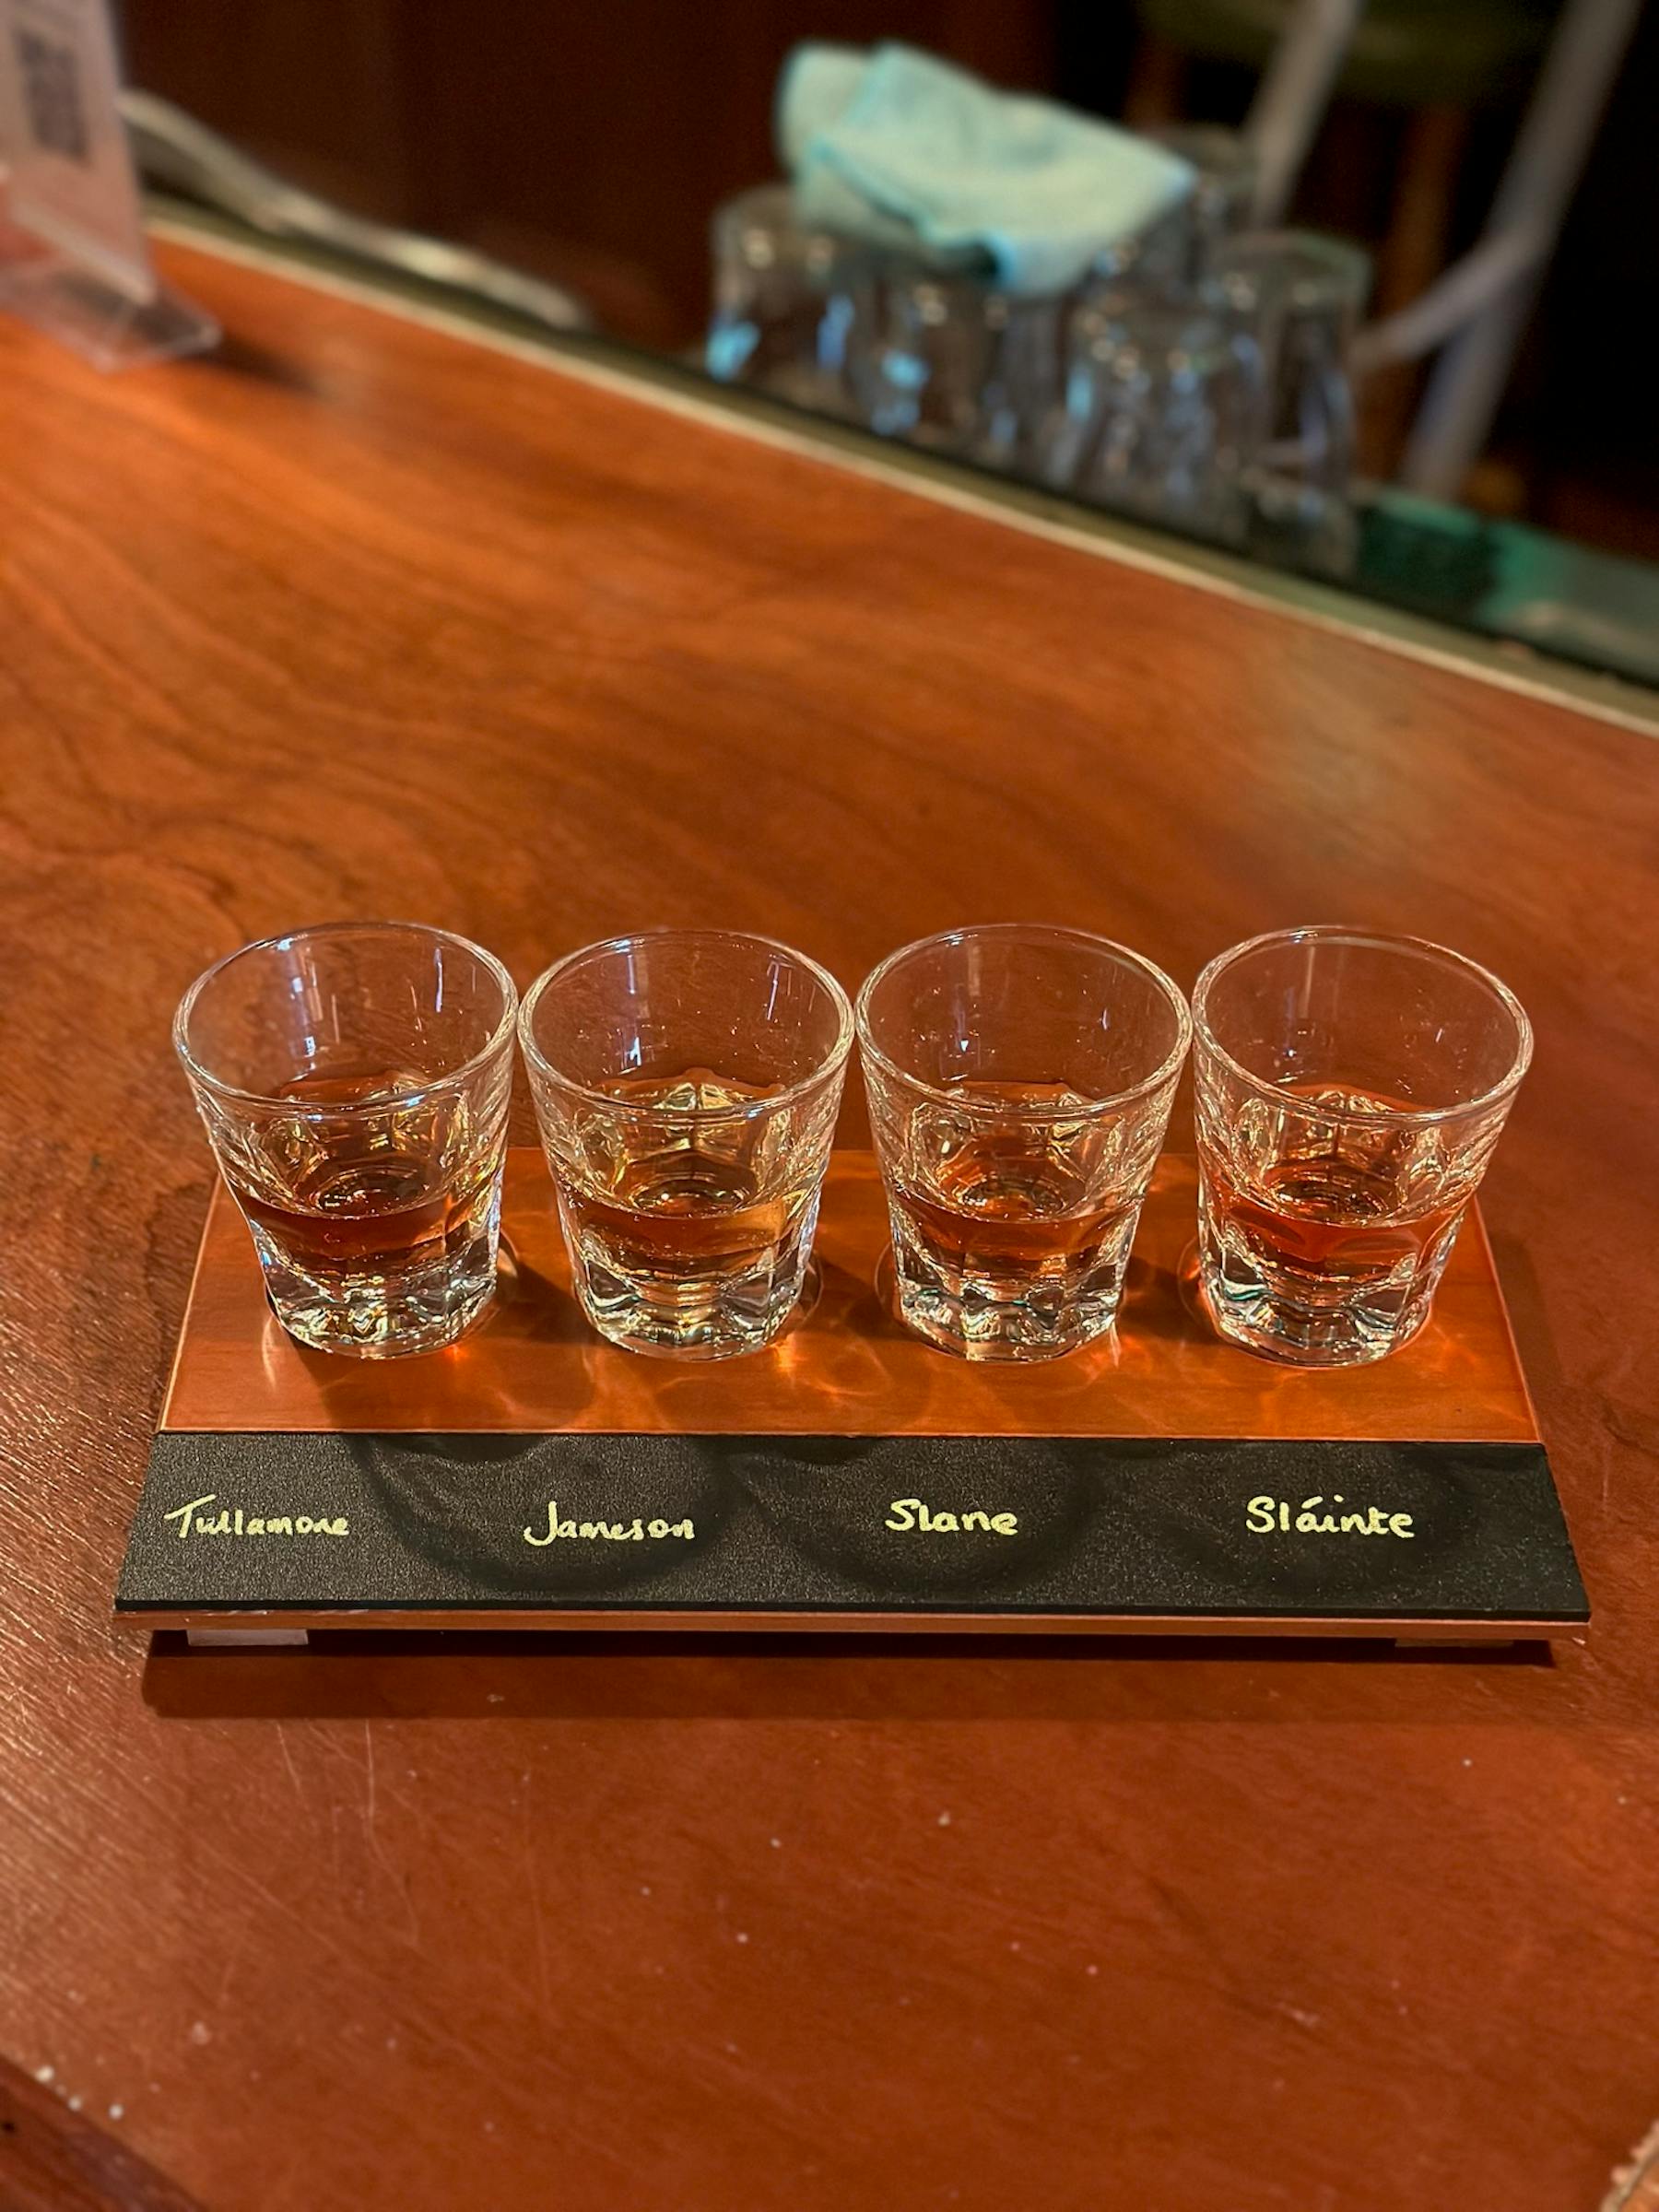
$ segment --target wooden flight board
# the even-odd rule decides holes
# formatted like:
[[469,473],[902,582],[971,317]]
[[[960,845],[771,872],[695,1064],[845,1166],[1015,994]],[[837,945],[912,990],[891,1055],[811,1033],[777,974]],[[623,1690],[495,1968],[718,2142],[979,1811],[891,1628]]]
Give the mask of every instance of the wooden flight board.
[[1166,1156],[1146,1206],[1117,1330],[1066,1359],[1026,1367],[957,1361],[929,1347],[894,1318],[880,1184],[869,1155],[837,1153],[826,1182],[810,1293],[777,1344],[755,1357],[707,1365],[641,1359],[600,1342],[574,1305],[544,1161],[528,1149],[508,1159],[501,1295],[463,1343],[414,1359],[365,1363],[303,1351],[270,1315],[245,1228],[224,1190],[215,1190],[169,1391],[115,1598],[122,1623],[289,1641],[310,1629],[760,1629],[1309,1635],[1511,1640],[1582,1632],[1589,1610],[1479,1221],[1465,1227],[1424,1333],[1388,1361],[1343,1371],[1285,1369],[1221,1344],[1198,1312],[1192,1282],[1194,1164]]

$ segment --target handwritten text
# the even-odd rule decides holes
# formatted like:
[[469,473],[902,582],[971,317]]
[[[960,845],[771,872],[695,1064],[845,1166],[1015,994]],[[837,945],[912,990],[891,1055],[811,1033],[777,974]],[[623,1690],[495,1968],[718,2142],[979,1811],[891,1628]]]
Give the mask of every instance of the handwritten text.
[[672,1523],[661,1518],[626,1522],[559,1519],[556,1500],[548,1500],[547,1528],[542,1534],[528,1526],[523,1532],[525,1543],[540,1548],[559,1540],[625,1542],[675,1538],[692,1540],[695,1535],[693,1523],[688,1518]]
[[975,1508],[958,1514],[947,1511],[935,1512],[917,1498],[892,1500],[884,1525],[889,1530],[901,1533],[994,1533],[1001,1536],[1012,1536],[1018,1532],[1018,1516],[1010,1512],[988,1512]]
[[202,1511],[217,1503],[217,1495],[209,1493],[163,1514],[164,1521],[176,1524],[180,1540],[194,1536],[259,1537],[347,1536],[350,1534],[347,1516],[320,1517],[284,1514],[245,1515],[241,1508],[221,1510],[214,1516]]
[[1410,1540],[1416,1535],[1410,1512],[1384,1512],[1381,1507],[1336,1512],[1346,1501],[1340,1493],[1327,1500],[1322,1494],[1301,1500],[1300,1507],[1265,1495],[1251,1499],[1246,1509],[1248,1531],[1258,1534],[1287,1533],[1395,1537]]

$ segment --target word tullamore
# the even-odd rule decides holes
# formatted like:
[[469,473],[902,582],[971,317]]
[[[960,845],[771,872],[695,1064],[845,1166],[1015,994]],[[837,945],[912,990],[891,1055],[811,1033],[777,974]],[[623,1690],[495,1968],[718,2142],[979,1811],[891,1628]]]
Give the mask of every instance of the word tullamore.
[[163,1520],[177,1524],[177,1535],[182,1541],[191,1536],[269,1537],[326,1536],[342,1538],[349,1535],[348,1518],[344,1515],[325,1517],[283,1514],[244,1515],[242,1509],[221,1509],[217,1515],[207,1515],[201,1510],[217,1503],[217,1494],[210,1493],[164,1513]]

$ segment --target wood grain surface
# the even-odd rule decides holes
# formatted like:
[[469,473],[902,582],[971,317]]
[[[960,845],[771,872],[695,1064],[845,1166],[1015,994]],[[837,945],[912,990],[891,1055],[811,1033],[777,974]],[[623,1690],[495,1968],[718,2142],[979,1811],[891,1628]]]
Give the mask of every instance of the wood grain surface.
[[[0,2047],[211,2212],[341,2206],[1099,2212],[1574,2212],[1652,2121],[1659,2066],[1659,1704],[1654,1073],[1659,755],[1650,738],[964,513],[256,273],[182,253],[173,267],[232,334],[219,360],[105,382],[25,331],[0,323],[0,1077],[6,1174],[0,1187]],[[1126,938],[1187,981],[1213,950],[1269,924],[1334,919],[1427,932],[1493,965],[1530,1007],[1540,1049],[1487,1187],[1487,1215],[1597,1614],[1590,1648],[1546,1661],[1174,1649],[616,1646],[141,1656],[112,1637],[110,1590],[182,1310],[210,1174],[166,1029],[182,985],[238,941],[313,918],[394,912],[474,934],[527,979],[558,948],[651,922],[730,921],[793,940],[853,982],[900,939],[967,918],[1049,917]]]
[[0,2056],[0,2204],[6,2212],[202,2212],[202,2208],[119,2140],[119,2124],[125,2113],[118,2105],[97,2124],[83,2112],[80,2095],[58,2088],[52,2067],[43,2065],[33,2078]]

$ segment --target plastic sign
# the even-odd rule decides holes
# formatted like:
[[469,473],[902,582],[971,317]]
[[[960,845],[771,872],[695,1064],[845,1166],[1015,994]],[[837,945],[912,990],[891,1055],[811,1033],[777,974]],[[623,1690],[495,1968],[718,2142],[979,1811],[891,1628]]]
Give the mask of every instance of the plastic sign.
[[6,211],[10,223],[136,304],[155,300],[159,290],[143,228],[140,199],[127,135],[118,104],[119,77],[108,0],[0,0],[0,167],[5,170]]

